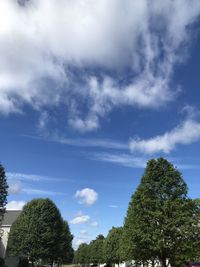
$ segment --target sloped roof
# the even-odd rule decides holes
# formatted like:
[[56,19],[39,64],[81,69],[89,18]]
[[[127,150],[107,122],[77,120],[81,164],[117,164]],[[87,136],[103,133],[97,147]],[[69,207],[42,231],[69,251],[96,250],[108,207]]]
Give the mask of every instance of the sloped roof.
[[21,212],[21,210],[7,210],[4,215],[3,221],[2,222],[2,226],[11,226],[16,220],[20,214]]

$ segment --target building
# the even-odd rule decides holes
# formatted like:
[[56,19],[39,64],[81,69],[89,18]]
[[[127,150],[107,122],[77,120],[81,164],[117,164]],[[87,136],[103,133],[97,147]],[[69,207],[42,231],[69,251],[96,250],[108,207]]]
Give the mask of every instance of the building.
[[5,212],[1,227],[2,236],[0,242],[0,257],[4,258],[7,266],[10,267],[14,267],[17,265],[18,259],[19,258],[13,257],[8,257],[7,252],[7,247],[9,235],[10,230],[12,225],[16,220],[20,214],[22,212],[19,210],[9,210]]

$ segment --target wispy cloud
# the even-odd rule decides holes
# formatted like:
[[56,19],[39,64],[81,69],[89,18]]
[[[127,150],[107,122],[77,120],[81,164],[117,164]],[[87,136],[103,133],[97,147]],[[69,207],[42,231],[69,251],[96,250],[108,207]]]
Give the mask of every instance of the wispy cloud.
[[122,150],[128,150],[129,148],[128,142],[123,142],[115,140],[107,139],[99,139],[89,138],[91,139],[83,138],[67,138],[54,134],[50,136],[38,136],[26,135],[22,135],[23,137],[36,139],[46,141],[59,143],[65,145],[81,147],[101,148],[113,149]]
[[26,181],[48,181],[46,182],[51,181],[60,181],[60,179],[59,178],[55,178],[51,177],[38,175],[32,174],[17,173],[13,172],[7,172],[6,174],[7,178],[11,180]]
[[115,208],[113,209],[120,207],[117,205],[108,205],[109,208]]
[[[92,153],[94,154],[87,155],[90,160],[94,160],[99,161],[110,163],[118,165],[125,167],[134,168],[142,168],[142,169],[146,167],[146,164],[149,159],[151,159],[151,157],[136,157],[132,154],[123,154],[117,153],[119,154],[107,153]],[[169,160],[176,166],[181,169],[198,169],[200,168],[199,165],[189,164],[191,163],[179,163],[180,161],[181,160],[177,159],[170,158]],[[183,162],[183,158],[182,161]]]
[[98,197],[98,193],[93,189],[89,188],[85,188],[81,190],[77,190],[75,194],[75,198],[79,200],[77,201],[81,204],[84,204],[88,206],[90,206],[94,204],[97,201]]
[[138,157],[133,156],[135,155],[129,154],[123,154],[117,153],[119,154],[107,153],[95,153],[87,156],[92,160],[96,160],[99,161],[112,163],[120,165],[127,167],[142,168],[144,168],[146,164],[147,159],[146,158]]
[[194,120],[189,118],[184,121],[178,126],[170,131],[165,133],[162,135],[156,136],[149,139],[132,139],[130,142],[130,147],[131,151],[136,152],[134,151],[140,152],[146,154],[154,154],[162,152],[165,153],[169,153],[176,148],[177,145],[185,145],[190,144],[196,142],[200,140],[200,122]]
[[35,195],[52,196],[60,195],[64,195],[64,193],[59,192],[55,191],[45,190],[40,189],[28,188],[22,188],[21,192],[26,194]]
[[[0,113],[7,114],[14,112],[22,112],[26,103],[41,114],[39,126],[44,128],[46,121],[46,110],[64,105],[68,110],[68,123],[76,129],[83,132],[97,129],[100,125],[100,120],[112,110],[124,106],[131,106],[147,108],[161,108],[162,105],[174,100],[176,88],[171,84],[175,65],[184,61],[183,55],[191,38],[190,26],[198,20],[200,11],[200,4],[199,0],[156,1],[152,0],[150,6],[148,0],[133,1],[99,0],[94,1],[89,0],[81,1],[51,1],[47,0],[29,1],[23,6],[16,1],[6,0],[8,1],[0,1],[0,21],[1,25],[0,36],[1,47],[0,52],[1,59],[0,64]],[[127,66],[133,74],[127,78]],[[98,70],[98,74],[90,70],[94,68]],[[120,82],[116,73],[121,73]]]
[[22,192],[22,184],[19,182],[10,182],[8,181],[9,186],[8,191],[8,192],[10,195],[15,194],[23,193]]
[[99,225],[97,221],[94,221],[90,223],[90,226],[94,227],[98,227],[98,225]]

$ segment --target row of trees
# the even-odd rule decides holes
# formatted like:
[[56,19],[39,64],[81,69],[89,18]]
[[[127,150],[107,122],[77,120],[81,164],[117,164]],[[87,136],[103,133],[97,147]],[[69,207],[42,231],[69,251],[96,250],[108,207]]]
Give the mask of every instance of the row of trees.
[[[5,207],[7,203],[8,187],[7,181],[4,168],[0,163],[0,241],[1,243],[2,234],[3,236],[3,231],[1,227],[4,216],[6,210]],[[0,258],[0,267],[5,267],[5,264],[4,259]]]
[[11,228],[10,235],[9,233],[8,251],[9,255],[14,255],[23,257],[28,258],[32,263],[32,267],[36,264],[41,262],[46,263],[51,263],[52,267],[54,262],[63,263],[68,263],[72,261],[73,257],[72,241],[73,237],[70,231],[67,221],[63,220],[59,211],[55,204],[49,199],[34,199],[28,203],[24,206],[23,210],[16,221]]
[[[3,218],[5,211],[5,207],[7,203],[8,187],[7,181],[4,168],[0,163],[0,226],[1,226]],[[1,239],[1,234],[0,237]]]
[[75,254],[74,262],[83,264],[94,263],[104,263],[111,264],[126,260],[134,260],[137,262],[146,262],[150,261],[153,265],[158,260],[163,267],[167,267],[169,263],[173,267],[177,267],[182,266],[188,262],[200,259],[200,201],[191,199],[187,195],[188,191],[187,186],[183,179],[181,174],[173,165],[163,158],[156,159],[148,161],[144,174],[136,191],[133,195],[129,204],[123,227],[117,228],[112,228],[109,232],[107,237],[99,236],[89,244],[81,244]]

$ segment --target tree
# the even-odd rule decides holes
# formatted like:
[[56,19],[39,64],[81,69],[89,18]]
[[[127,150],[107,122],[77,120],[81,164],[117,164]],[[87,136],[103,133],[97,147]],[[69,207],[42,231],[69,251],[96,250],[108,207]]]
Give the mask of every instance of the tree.
[[89,254],[89,245],[85,243],[81,243],[75,253],[74,262],[77,264],[86,265],[90,263]]
[[[11,228],[9,238],[8,247],[10,254],[23,256],[27,257],[32,260],[32,264],[40,259],[52,262],[58,259],[59,256],[63,256],[63,252],[64,248],[71,248],[71,238],[68,227],[67,232],[63,233],[64,224],[59,211],[53,202],[49,199],[34,199],[25,205],[22,212],[16,221]],[[62,239],[62,244],[65,242],[69,242],[65,247],[59,244]]]
[[163,267],[167,266],[169,263],[173,266],[181,266],[184,262],[189,261],[194,257],[195,247],[200,245],[200,233],[198,225],[199,221],[197,219],[199,210],[195,202],[187,197],[187,186],[178,170],[173,165],[163,158],[149,160],[140,184],[130,201],[124,225],[122,256],[131,259],[138,261],[144,261],[158,259]]
[[119,264],[120,260],[120,247],[123,228],[121,227],[115,228],[117,227],[111,227],[113,228],[109,231],[108,235],[105,240],[104,245],[104,255],[106,263],[111,265],[112,264]]
[[103,263],[104,261],[104,256],[103,252],[104,246],[104,241],[105,239],[103,235],[98,235],[95,240],[92,240],[89,245],[89,251],[90,263],[97,264]]
[[7,203],[8,188],[7,181],[4,168],[0,163],[0,227],[2,222],[2,221],[4,213],[5,213],[5,207]]
[[62,225],[63,223],[63,227],[61,236],[59,242],[60,250],[59,248],[59,253],[58,257],[62,263],[71,263],[73,259],[74,253],[72,246],[73,235],[71,234],[68,223],[66,223],[68,222],[63,220]]

